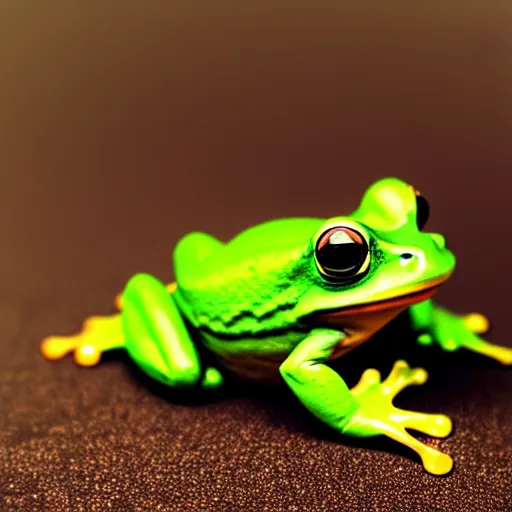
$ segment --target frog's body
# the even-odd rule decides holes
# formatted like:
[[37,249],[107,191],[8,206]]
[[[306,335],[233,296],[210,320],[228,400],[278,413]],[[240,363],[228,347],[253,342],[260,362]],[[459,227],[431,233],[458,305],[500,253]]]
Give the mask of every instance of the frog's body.
[[[174,387],[195,386],[214,389],[222,384],[222,367],[246,379],[261,381],[284,380],[312,413],[339,432],[356,436],[388,435],[419,452],[427,471],[443,475],[452,468],[451,458],[411,437],[404,429],[409,428],[442,438],[451,431],[451,422],[447,417],[397,410],[390,401],[403,387],[426,381],[426,372],[421,369],[410,369],[404,361],[397,362],[387,380],[381,383],[377,370],[367,370],[356,387],[349,390],[342,379],[324,363],[341,355],[365,341],[407,307],[421,343],[430,344],[435,337],[447,351],[463,346],[490,356],[506,364],[512,363],[512,350],[487,343],[474,333],[485,331],[485,319],[480,316],[459,317],[434,305],[429,297],[450,277],[455,265],[455,258],[445,245],[442,235],[421,231],[428,216],[428,204],[412,186],[391,177],[377,182],[369,188],[357,210],[348,216],[329,219],[299,218],[270,221],[246,230],[225,244],[205,233],[190,233],[178,243],[174,255],[175,282],[166,288],[153,277],[141,273],[130,280],[120,299],[122,314],[106,319],[90,319],[81,335],[69,338],[52,338],[45,340],[42,349],[47,358],[57,358],[74,349],[77,363],[86,365],[96,364],[102,351],[123,346],[140,367],[154,378]],[[216,356],[219,366],[202,369],[196,343],[201,343]]]
[[[345,335],[329,359],[339,357],[348,350],[365,341],[417,299],[415,294],[398,301],[385,301],[367,304],[359,307],[343,308],[334,314],[319,315],[318,319],[308,318],[300,308],[302,297],[315,285],[316,271],[310,268],[312,260],[311,255],[303,256],[305,242],[326,223],[326,219],[297,218],[270,221],[248,229],[226,244],[202,233],[188,234],[177,246],[174,258],[177,285],[173,295],[182,314],[200,332],[203,343],[218,356],[220,362],[241,377],[253,380],[275,381],[280,379],[279,366],[314,325],[334,326],[344,331]],[[253,258],[248,258],[248,254],[258,254]],[[429,288],[427,293],[431,294],[434,288]]]

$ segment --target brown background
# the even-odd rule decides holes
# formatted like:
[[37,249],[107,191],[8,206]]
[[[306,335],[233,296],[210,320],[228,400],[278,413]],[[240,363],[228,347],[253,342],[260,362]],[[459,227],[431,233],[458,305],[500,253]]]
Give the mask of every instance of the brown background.
[[431,229],[443,232],[459,260],[457,272],[439,295],[445,304],[458,311],[481,310],[494,320],[493,341],[510,345],[510,195],[512,155],[512,5],[508,2],[416,5],[369,3],[349,7],[339,2],[7,2],[0,5],[0,502],[4,510],[244,510],[439,510],[512,511],[512,373],[478,357],[417,348],[391,326],[381,343],[373,341],[339,364],[351,384],[369,364],[387,372],[396,356],[427,367],[432,377],[426,386],[402,393],[400,406],[450,414],[456,422],[455,435],[439,444],[456,458],[456,472],[445,478],[430,477],[409,453],[385,441],[355,443],[332,435],[311,419],[290,394],[236,388],[214,404],[185,405],[150,384],[119,354],[92,370],[78,369],[69,358],[59,363],[46,363],[37,352],[40,339],[49,334],[74,332],[87,315],[112,311],[111,299],[135,271],[148,271],[168,281],[172,277],[171,252],[178,238],[190,230],[202,230],[226,239],[245,227],[268,218],[299,215],[330,216],[349,212],[372,180],[389,174],[404,178],[422,190],[432,205]]

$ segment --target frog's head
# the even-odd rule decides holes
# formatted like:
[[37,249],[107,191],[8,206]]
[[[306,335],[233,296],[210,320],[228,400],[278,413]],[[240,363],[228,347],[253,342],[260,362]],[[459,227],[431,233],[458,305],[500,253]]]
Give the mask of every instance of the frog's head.
[[307,266],[313,285],[302,298],[299,308],[301,316],[322,311],[338,311],[356,307],[379,304],[385,307],[404,306],[426,299],[451,275],[455,266],[455,257],[447,248],[442,234],[422,232],[429,215],[429,207],[425,198],[411,185],[395,178],[386,178],[376,182],[365,193],[359,206],[351,216],[331,218],[320,227],[311,240],[307,252],[309,260]]

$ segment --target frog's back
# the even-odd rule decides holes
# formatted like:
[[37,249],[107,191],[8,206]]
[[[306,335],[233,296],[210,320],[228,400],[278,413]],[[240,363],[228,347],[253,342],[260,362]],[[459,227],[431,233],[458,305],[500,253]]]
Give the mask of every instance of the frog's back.
[[300,266],[304,261],[302,257],[310,239],[323,220],[317,219],[297,218],[269,221],[248,229],[225,244],[208,235],[201,233],[190,233],[179,242],[174,254],[175,274],[178,287],[175,296],[182,311],[196,327],[202,326],[219,334],[244,335],[281,328],[294,321],[290,314],[302,292],[300,280],[296,278],[302,274]]
[[177,245],[174,255],[174,267],[176,279],[179,285],[184,285],[193,280],[198,280],[212,273],[217,273],[221,269],[239,262],[248,261],[257,257],[261,262],[266,255],[287,254],[296,250],[302,250],[315,231],[322,224],[322,219],[308,218],[287,218],[264,222],[247,229],[237,235],[227,243],[223,243],[210,235],[198,232],[191,233],[183,237]]
[[236,236],[226,245],[231,249],[235,251],[241,250],[245,255],[252,250],[260,253],[270,251],[292,249],[296,247],[303,247],[322,223],[323,219],[311,218],[287,218],[268,221],[249,228]]

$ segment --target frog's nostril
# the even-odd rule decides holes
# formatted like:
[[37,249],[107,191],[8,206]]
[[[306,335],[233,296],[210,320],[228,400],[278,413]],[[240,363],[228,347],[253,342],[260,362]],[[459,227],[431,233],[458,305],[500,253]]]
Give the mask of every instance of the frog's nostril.
[[413,254],[409,253],[402,253],[400,256],[400,265],[403,266],[407,265],[413,258],[414,257]]

